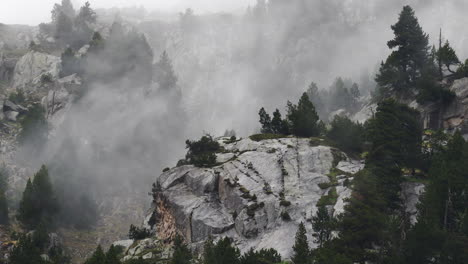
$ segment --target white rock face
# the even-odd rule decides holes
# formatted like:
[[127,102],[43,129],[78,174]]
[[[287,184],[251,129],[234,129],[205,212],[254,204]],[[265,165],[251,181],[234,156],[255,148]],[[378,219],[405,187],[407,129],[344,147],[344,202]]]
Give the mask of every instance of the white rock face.
[[[328,174],[335,164],[346,173],[355,173],[363,168],[362,162],[351,160],[344,155],[337,155],[340,151],[327,146],[311,146],[308,139],[284,138],[257,142],[247,139],[227,144],[220,142],[228,153],[218,155],[218,162],[225,162],[215,168],[196,168],[192,166],[183,166],[171,169],[160,176],[157,183],[159,189],[156,193],[155,200],[156,230],[160,239],[164,239],[164,232],[173,226],[183,234],[192,245],[197,247],[209,236],[219,237],[228,236],[234,238],[236,245],[243,251],[253,248],[275,248],[286,258],[290,256],[295,235],[299,223],[304,222],[309,234],[313,234],[311,220],[317,210],[316,203],[330,189],[321,189],[318,184],[329,182]],[[342,175],[336,190],[339,196],[335,209],[335,215],[343,212],[344,200],[352,192],[342,184],[346,176]],[[342,156],[346,160],[339,161],[337,156]],[[290,220],[282,216],[289,214]],[[315,246],[310,237],[311,246]]]
[[[44,74],[50,74],[53,79],[55,79],[58,77],[60,70],[60,61],[61,61],[59,57],[44,53],[34,51],[30,51],[21,58],[17,63],[15,67],[13,79],[13,85],[15,88],[30,89],[41,82],[41,76]],[[30,86],[31,83],[34,86]]]
[[406,182],[402,184],[402,198],[406,206],[406,211],[410,216],[410,221],[413,226],[417,221],[417,212],[418,214],[417,206],[419,202],[420,196],[424,193],[425,187],[425,185],[421,183],[410,182]]

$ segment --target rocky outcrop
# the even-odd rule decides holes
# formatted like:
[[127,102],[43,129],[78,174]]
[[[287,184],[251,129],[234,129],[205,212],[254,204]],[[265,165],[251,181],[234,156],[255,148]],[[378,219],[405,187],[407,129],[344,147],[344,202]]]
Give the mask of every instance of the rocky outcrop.
[[13,81],[13,87],[17,88],[21,88],[27,90],[31,90],[37,88],[37,84],[41,84],[41,77],[44,75],[49,75],[52,79],[56,79],[59,75],[61,65],[59,57],[48,54],[35,51],[30,51],[22,57],[16,64],[14,72]]
[[[333,168],[338,168],[347,175],[340,175],[337,187],[338,198],[335,205],[330,205],[330,209],[336,214],[343,212],[344,200],[352,192],[342,184],[346,179],[363,168],[362,162],[350,159],[343,153],[331,147],[311,145],[309,139],[284,138],[257,142],[245,139],[232,143],[225,143],[220,139],[225,153],[218,154],[218,166],[211,168],[199,168],[189,165],[174,168],[162,174],[158,179],[153,191],[155,207],[154,216],[157,237],[163,241],[170,241],[176,233],[182,234],[191,245],[198,249],[209,236],[219,237],[226,236],[232,237],[239,248],[246,250],[252,248],[275,248],[285,257],[290,256],[298,224],[304,221],[309,234],[312,234],[311,220],[317,210],[317,203],[323,195],[327,194],[330,188],[322,189],[318,184],[330,182],[328,175]],[[309,240],[313,247],[313,238]]]

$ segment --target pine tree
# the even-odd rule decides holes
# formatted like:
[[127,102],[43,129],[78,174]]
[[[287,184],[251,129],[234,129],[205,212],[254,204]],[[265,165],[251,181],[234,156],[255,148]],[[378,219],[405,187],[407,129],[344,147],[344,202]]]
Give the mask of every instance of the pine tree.
[[314,106],[308,97],[307,93],[303,93],[297,105],[293,105],[292,103],[288,102],[288,113],[287,117],[290,124],[290,132],[295,135],[301,137],[307,137],[318,136],[320,133],[318,126],[319,117],[318,116]]
[[262,249],[258,251],[254,251],[254,249],[251,249],[243,255],[240,259],[240,264],[272,264],[279,263],[282,261],[281,256],[275,249]]
[[173,245],[174,252],[170,263],[173,264],[190,264],[192,259],[192,253],[185,243],[183,241],[182,237],[179,235],[177,235],[174,241],[174,247]]
[[289,129],[287,121],[282,119],[282,117],[280,112],[277,108],[276,110],[273,114],[273,118],[271,121],[271,132],[275,134],[289,135]]
[[317,215],[312,218],[312,226],[315,233],[312,235],[316,238],[315,242],[319,244],[319,247],[323,247],[324,243],[330,240],[332,232],[335,226],[335,222],[333,218],[329,213],[327,209],[324,205],[322,205],[318,207]]
[[272,121],[270,115],[266,112],[264,108],[262,107],[259,112],[260,120],[260,124],[262,125],[261,132],[264,133],[272,133]]
[[438,50],[436,56],[437,58],[440,62],[440,64],[445,65],[446,69],[451,73],[456,73],[450,68],[452,65],[456,65],[460,63],[460,61],[454,50],[450,45],[448,39],[445,44]]
[[31,180],[32,179],[28,179],[25,189],[23,193],[22,198],[19,205],[19,209],[18,220],[24,224],[28,225],[32,223],[35,219],[34,219],[37,214],[37,211],[35,207],[35,200],[33,186]]
[[174,71],[171,59],[170,59],[168,54],[165,50],[161,56],[159,62],[155,65],[154,76],[155,80],[159,85],[160,90],[166,92],[173,91],[177,87],[177,83],[178,79]]
[[106,258],[106,256],[103,250],[102,249],[101,245],[98,245],[98,246],[92,256],[85,261],[85,264],[105,264]]
[[295,239],[295,243],[293,247],[293,255],[292,259],[293,263],[298,264],[312,264],[311,250],[310,250],[307,238],[306,231],[304,224],[301,222],[297,231]]
[[43,165],[39,171],[35,175],[33,181],[29,179],[23,194],[22,200],[20,202],[18,218],[23,224],[30,228],[35,228],[40,222],[44,221],[48,224],[50,223],[55,215],[58,211],[58,203],[55,196],[52,185],[50,181],[47,168]]
[[119,258],[119,254],[121,251],[119,248],[113,245],[111,245],[108,251],[105,256],[105,262],[102,264],[120,264],[121,262]]
[[212,240],[209,239],[205,244],[204,260],[203,263],[206,264],[240,264],[240,253],[239,249],[233,246],[230,238],[226,237],[222,239],[220,239],[214,246]]
[[0,167],[0,225],[6,225],[9,223],[8,210],[8,202],[5,193],[7,188],[7,184],[6,173],[4,169]]
[[394,39],[388,42],[389,49],[395,49],[387,59],[381,66],[379,74],[377,74],[376,81],[384,92],[396,91],[400,94],[407,94],[410,88],[414,88],[417,81],[421,76],[424,68],[430,63],[429,54],[428,35],[424,33],[413,10],[410,6],[404,6],[397,23],[391,27],[395,35]]

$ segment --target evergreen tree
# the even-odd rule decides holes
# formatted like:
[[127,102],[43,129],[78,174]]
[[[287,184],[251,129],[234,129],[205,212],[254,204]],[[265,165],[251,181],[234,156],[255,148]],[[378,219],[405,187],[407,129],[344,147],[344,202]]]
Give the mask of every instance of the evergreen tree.
[[282,261],[281,256],[276,250],[272,249],[262,249],[258,251],[253,251],[255,250],[251,249],[243,255],[240,259],[240,263],[243,264],[272,264],[279,263]]
[[105,264],[106,262],[106,256],[100,245],[99,244],[92,256],[85,261],[85,264]]
[[71,41],[71,37],[73,33],[73,22],[70,17],[67,16],[64,12],[60,11],[58,14],[57,19],[54,37],[57,40],[62,44],[67,44]]
[[165,50],[161,56],[159,61],[154,67],[154,76],[155,80],[159,85],[160,90],[165,92],[172,91],[177,87],[177,83],[178,79],[174,71],[171,59],[170,59],[168,54]]
[[293,263],[298,264],[312,264],[311,250],[310,250],[307,238],[306,231],[304,224],[301,222],[297,231],[295,239],[295,243],[293,247],[293,254],[292,259]]
[[262,125],[261,132],[262,133],[272,133],[272,121],[270,115],[266,112],[264,108],[262,107],[259,112],[260,120],[260,124]]
[[459,59],[454,50],[450,45],[448,39],[445,44],[438,50],[436,56],[441,65],[444,65],[449,72],[453,74],[453,73],[456,73],[450,68],[452,65],[456,65],[460,63]]
[[348,117],[344,116],[335,116],[334,120],[330,123],[331,127],[327,133],[327,137],[334,141],[340,149],[346,151],[357,152],[357,153],[361,152],[364,142],[364,128],[362,125],[352,122]]
[[282,117],[280,112],[277,108],[276,110],[273,114],[273,118],[271,121],[271,132],[275,134],[289,135],[289,129],[287,121],[282,119]]
[[9,223],[8,210],[8,202],[5,194],[6,192],[7,186],[7,182],[6,171],[2,168],[0,166],[0,225],[6,225]]
[[192,253],[185,243],[183,241],[182,237],[179,235],[177,235],[174,241],[174,247],[173,245],[174,252],[170,263],[173,264],[190,264],[192,259]]
[[428,35],[424,33],[413,10],[410,6],[404,6],[397,23],[391,27],[395,35],[394,39],[388,42],[389,49],[395,49],[387,59],[381,66],[380,71],[377,75],[376,80],[385,95],[392,91],[395,91],[400,94],[408,94],[410,89],[414,87],[417,81],[421,76],[424,68],[430,63],[429,56]]
[[318,116],[314,106],[308,97],[307,93],[303,93],[297,105],[293,105],[292,103],[288,102],[288,113],[287,117],[290,124],[290,132],[295,135],[301,137],[307,137],[318,136],[320,133],[318,126],[319,117]]
[[19,239],[17,244],[13,249],[10,255],[9,262],[11,264],[26,264],[24,263],[33,264],[47,264],[47,262],[40,257],[41,252],[38,248],[34,246],[34,243],[30,235],[22,234]]
[[407,167],[414,170],[421,162],[421,148],[422,128],[419,119],[419,112],[405,105],[397,103],[395,100],[389,99],[379,103],[375,117],[368,121],[367,128],[367,138],[372,144],[366,163],[366,168],[370,169],[377,178],[381,189],[381,194],[387,203],[390,210],[399,208],[400,202],[399,194],[402,177],[401,168]]
[[121,262],[119,258],[119,254],[121,253],[121,249],[120,251],[119,248],[113,245],[111,245],[108,251],[105,256],[106,258],[104,263],[102,264],[120,264]]
[[312,235],[316,238],[315,242],[319,244],[319,248],[323,246],[325,242],[329,241],[331,238],[332,232],[335,227],[335,222],[333,218],[329,213],[326,207],[327,206],[322,205],[318,207],[317,215],[312,218],[312,226],[315,233]]
[[233,246],[230,238],[226,237],[221,239],[214,245],[212,241],[208,240],[205,244],[204,260],[203,264],[240,264],[240,253],[239,249]]
[[75,20],[75,24],[76,30],[74,34],[75,36],[75,40],[72,47],[79,48],[88,42],[93,34],[93,30],[92,25],[96,23],[96,19],[97,19],[95,11],[90,7],[90,3],[86,2],[84,6],[81,7],[79,12]]
[[35,200],[33,186],[31,180],[32,179],[28,179],[25,189],[23,193],[22,198],[19,205],[19,209],[18,220],[24,224],[31,224],[37,214],[37,211],[35,207]]
[[355,98],[359,98],[361,95],[359,88],[359,86],[355,83],[353,83],[352,88],[351,86],[350,92],[354,99]]
[[386,215],[383,210],[385,204],[378,186],[377,178],[368,171],[364,170],[357,175],[354,180],[354,186],[352,195],[345,207],[345,211],[340,222],[339,227],[341,251],[343,253],[355,263],[363,263],[366,261],[374,261],[378,256],[378,252],[372,251],[375,246],[381,245],[382,241],[383,231],[386,226]]
[[29,179],[25,188],[22,199],[20,202],[18,218],[24,225],[31,228],[35,228],[40,222],[44,221],[48,224],[50,223],[55,215],[58,211],[58,204],[49,177],[47,168],[43,165],[39,171],[35,175],[33,181]]

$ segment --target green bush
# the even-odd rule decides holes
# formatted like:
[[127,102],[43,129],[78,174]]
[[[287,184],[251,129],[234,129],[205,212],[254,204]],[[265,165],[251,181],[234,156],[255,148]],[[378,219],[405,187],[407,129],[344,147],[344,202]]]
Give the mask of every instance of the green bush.
[[260,141],[264,140],[268,140],[275,139],[283,138],[287,137],[285,135],[275,134],[257,134],[249,137],[251,140],[259,142]]
[[186,140],[186,147],[188,151],[186,155],[186,160],[188,164],[192,164],[198,167],[211,167],[216,165],[216,155],[215,153],[221,150],[219,143],[213,139],[210,135],[205,135],[198,141],[194,141]]

